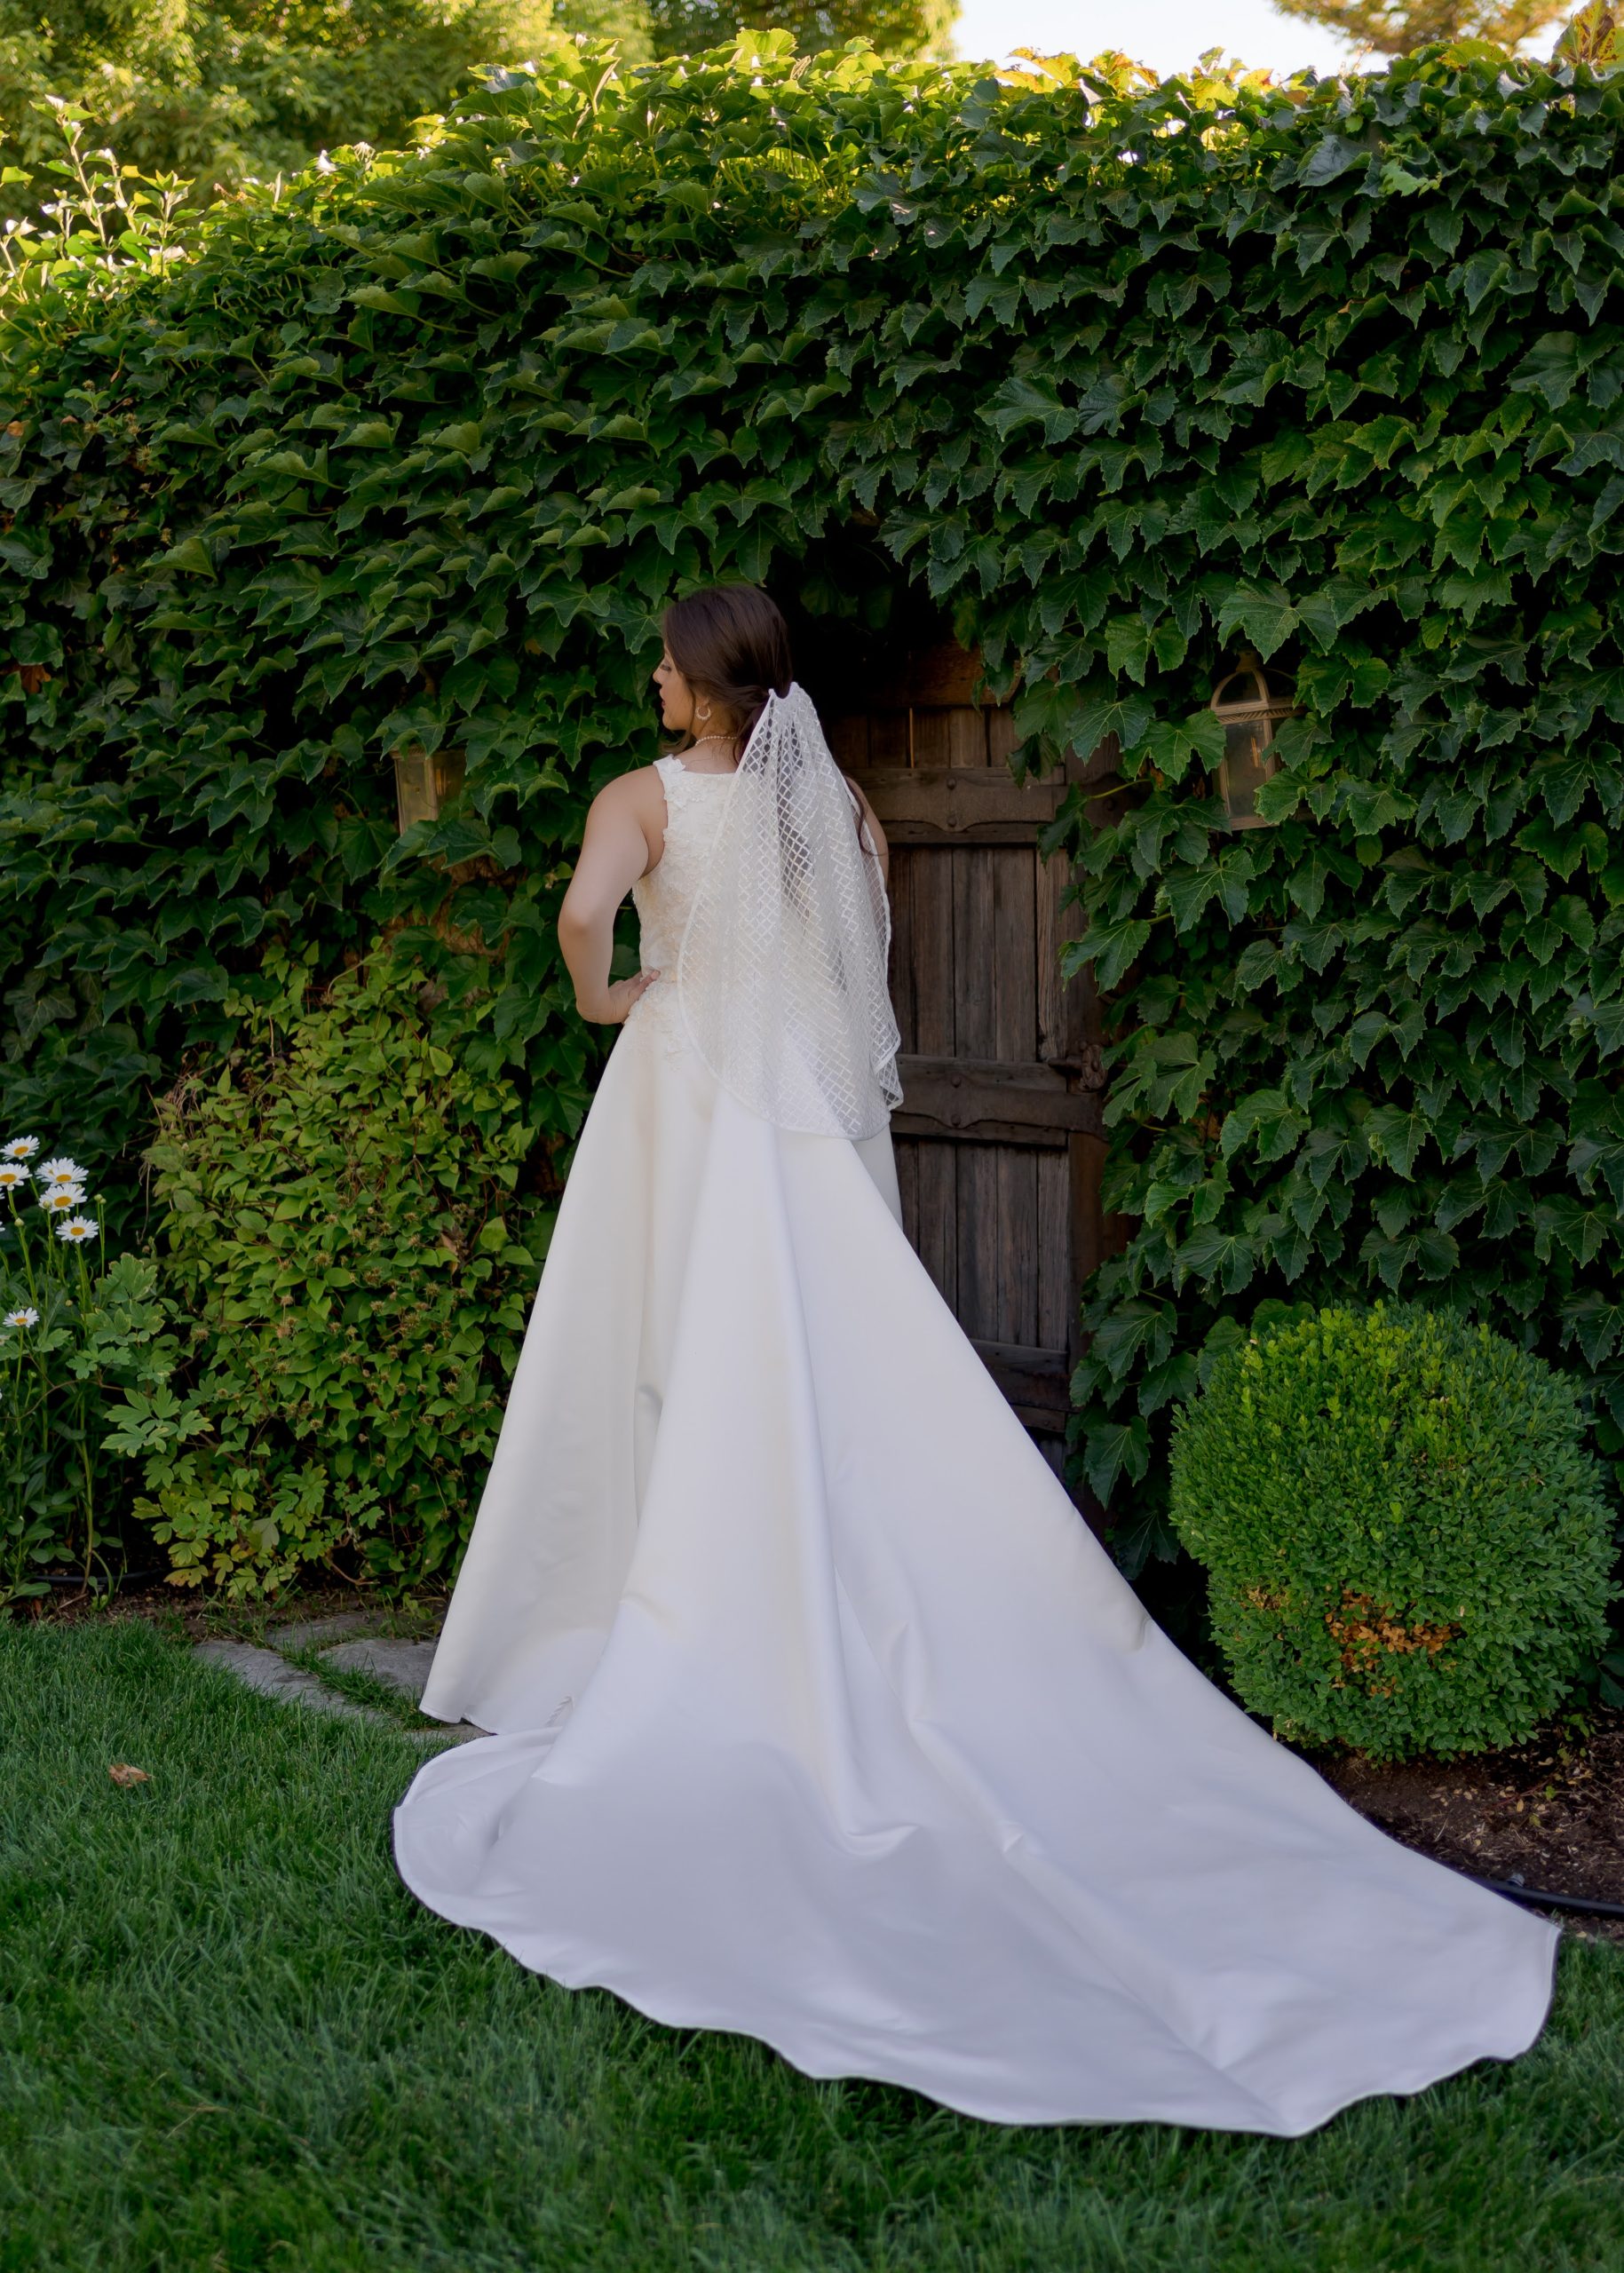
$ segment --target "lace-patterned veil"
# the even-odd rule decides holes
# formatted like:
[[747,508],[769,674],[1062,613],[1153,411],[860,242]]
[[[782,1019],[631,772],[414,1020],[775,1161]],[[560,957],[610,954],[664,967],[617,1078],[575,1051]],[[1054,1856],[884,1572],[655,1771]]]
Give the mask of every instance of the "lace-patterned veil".
[[827,744],[812,701],[797,683],[783,695],[770,693],[730,784],[715,843],[688,916],[678,960],[677,986],[682,1014],[693,1044],[719,1082],[752,1111],[787,1130],[861,1139],[883,1129],[901,1095],[895,1065],[899,1039],[886,981],[891,920],[878,858]]

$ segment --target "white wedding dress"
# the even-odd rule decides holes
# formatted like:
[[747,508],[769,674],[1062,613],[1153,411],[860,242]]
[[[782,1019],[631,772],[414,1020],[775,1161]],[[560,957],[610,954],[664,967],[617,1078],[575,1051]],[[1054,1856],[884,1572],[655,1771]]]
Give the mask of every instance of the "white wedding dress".
[[[581,1138],[482,1506],[423,1702],[427,1713],[500,1732],[431,1759],[395,1815],[398,1867],[422,1901],[567,1986],[605,1985],[661,2022],[748,2033],[812,2076],[879,2079],[1001,2122],[1158,2120],[1297,2135],[1364,2095],[1414,2091],[1483,2056],[1512,2057],[1539,2034],[1549,1999],[1556,1930],[1384,1837],[1207,1683],[1148,1620],[984,1370],[901,1232],[889,1139],[787,1134],[723,1090],[689,1041],[669,976],[642,998],[618,1038]],[[662,860],[635,890],[646,964],[670,973],[730,781],[663,760],[669,822]]]

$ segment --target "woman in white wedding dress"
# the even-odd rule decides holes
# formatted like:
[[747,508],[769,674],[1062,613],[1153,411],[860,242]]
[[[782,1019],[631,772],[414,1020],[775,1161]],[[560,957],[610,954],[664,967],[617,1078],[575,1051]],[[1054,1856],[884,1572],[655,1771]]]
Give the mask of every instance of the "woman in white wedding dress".
[[[1295,2136],[1367,2094],[1414,2091],[1483,2056],[1512,2057],[1538,2036],[1549,2001],[1555,1928],[1385,1838],[1207,1683],[1148,1620],[985,1372],[902,1233],[885,1115],[895,1097],[880,830],[832,764],[766,596],[741,588],[698,595],[669,612],[659,683],[665,721],[693,744],[614,782],[596,800],[559,930],[583,1015],[623,1024],[581,1137],[490,1477],[423,1705],[496,1732],[429,1761],[394,1818],[399,1870],[423,1902],[566,1985],[603,1984],[659,2021],[749,2033],[811,2075],[885,2079],[980,2118],[1020,2122],[1145,2119]],[[611,926],[628,888],[641,922],[643,970],[610,984]]]

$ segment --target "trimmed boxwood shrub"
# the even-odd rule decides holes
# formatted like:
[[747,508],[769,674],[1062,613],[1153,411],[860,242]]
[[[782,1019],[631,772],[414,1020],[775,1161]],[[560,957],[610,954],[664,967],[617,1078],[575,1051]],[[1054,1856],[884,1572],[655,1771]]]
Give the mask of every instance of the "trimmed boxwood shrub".
[[1264,1329],[1218,1358],[1205,1392],[1175,1418],[1171,1516],[1182,1540],[1209,1569],[1213,1626],[1240,1700],[1288,1738],[1351,1745],[1378,1757],[1453,1753],[1523,1741],[1554,1707],[1604,1632],[1612,1552],[1599,1467],[1587,1449],[1573,1384],[1502,1337],[1454,1314],[1378,1304],[1372,1310],[1328,1309]]

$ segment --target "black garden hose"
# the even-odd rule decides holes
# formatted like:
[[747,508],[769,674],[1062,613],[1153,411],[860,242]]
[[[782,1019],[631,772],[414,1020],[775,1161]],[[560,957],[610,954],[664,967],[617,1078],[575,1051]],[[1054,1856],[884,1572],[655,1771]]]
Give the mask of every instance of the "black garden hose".
[[1459,1873],[1482,1887],[1516,1903],[1528,1906],[1624,1920],[1624,1903],[1544,1890],[1525,1886],[1519,1881],[1503,1881],[1464,1871]]

